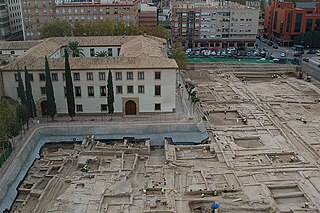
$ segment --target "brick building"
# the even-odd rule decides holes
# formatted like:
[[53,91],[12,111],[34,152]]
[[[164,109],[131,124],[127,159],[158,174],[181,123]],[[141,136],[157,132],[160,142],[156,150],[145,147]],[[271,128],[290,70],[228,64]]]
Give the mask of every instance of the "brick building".
[[76,2],[68,2],[68,1],[61,3],[50,0],[48,1],[44,0],[36,1],[32,1],[22,0],[23,16],[24,36],[25,40],[39,39],[40,35],[40,30],[45,24],[55,20],[65,21],[71,24],[79,23],[95,22],[99,20],[106,20],[121,21],[130,24],[138,24],[138,8],[139,0],[134,1],[128,0],[123,0],[110,2],[108,1]]
[[151,6],[147,4],[143,3],[142,2],[139,6],[139,13],[138,17],[139,21],[139,26],[144,26],[149,28],[153,28],[157,27],[158,21],[158,16],[157,7],[155,6]]
[[320,2],[301,3],[283,2],[272,2],[272,4],[266,7],[265,14],[264,24],[265,32],[269,39],[279,43],[286,46],[290,44],[295,36],[308,31],[312,31],[316,29],[320,29]]

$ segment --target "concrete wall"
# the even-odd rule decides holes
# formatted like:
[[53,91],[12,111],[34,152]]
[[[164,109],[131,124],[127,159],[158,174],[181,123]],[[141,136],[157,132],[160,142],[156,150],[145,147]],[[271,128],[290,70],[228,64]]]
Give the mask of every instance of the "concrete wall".
[[206,139],[208,136],[207,132],[203,130],[204,124],[201,122],[197,124],[160,124],[138,125],[132,125],[116,124],[108,125],[86,126],[74,125],[70,126],[42,127],[36,128],[18,153],[5,173],[1,173],[0,184],[0,213],[11,206],[17,194],[17,188],[35,159],[39,157],[39,149],[47,142],[52,142],[71,141],[75,136],[77,140],[82,140],[86,135],[95,134],[97,139],[105,138],[103,139],[122,138],[128,136],[139,138],[151,138],[151,144],[156,143],[162,143],[164,137],[172,137],[174,141],[180,142],[193,140],[196,142]]

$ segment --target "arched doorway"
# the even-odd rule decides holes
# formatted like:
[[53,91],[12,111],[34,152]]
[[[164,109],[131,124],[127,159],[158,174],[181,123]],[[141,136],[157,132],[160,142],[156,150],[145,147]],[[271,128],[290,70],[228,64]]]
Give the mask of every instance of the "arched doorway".
[[128,115],[136,115],[136,108],[137,110],[136,103],[134,101],[130,100],[126,102],[125,105],[125,114]]
[[42,101],[41,104],[41,109],[42,115],[48,115],[48,110],[47,101],[45,100],[46,101]]

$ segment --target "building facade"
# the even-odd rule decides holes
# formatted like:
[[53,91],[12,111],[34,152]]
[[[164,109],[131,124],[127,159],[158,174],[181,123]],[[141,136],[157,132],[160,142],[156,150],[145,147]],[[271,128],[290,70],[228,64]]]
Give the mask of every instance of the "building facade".
[[303,3],[281,2],[272,2],[271,5],[267,6],[265,12],[264,26],[266,35],[268,38],[274,41],[286,46],[290,44],[295,36],[308,31],[312,31],[316,29],[320,31],[320,2]]
[[99,20],[103,20],[120,21],[127,24],[138,24],[138,0],[134,1],[129,0],[113,1],[92,1],[88,2],[66,1],[56,2],[52,0],[41,0],[37,1],[21,0],[22,2],[23,23],[24,35],[25,40],[32,40],[40,38],[40,29],[47,23],[58,20],[59,21],[65,21],[71,24],[95,22]]
[[138,17],[139,21],[139,26],[143,26],[149,28],[153,28],[157,27],[158,23],[158,12],[157,7],[153,6],[151,6],[145,3],[141,3],[139,6],[139,13]]
[[[83,51],[85,57],[77,58],[69,57],[73,81],[76,104],[76,112],[80,114],[107,112],[107,84],[108,72],[112,71],[114,89],[115,101],[114,105],[115,113],[126,115],[135,115],[147,113],[171,112],[175,111],[176,74],[177,65],[173,59],[167,58],[164,50],[165,40],[153,37],[137,36],[121,36],[117,37],[87,37],[53,38],[48,39],[33,47],[2,68],[3,85],[5,95],[18,100],[17,86],[17,67],[22,67],[27,66],[30,76],[33,94],[39,114],[46,114],[47,106],[45,88],[44,56],[48,55],[58,114],[67,114],[66,97],[64,71],[64,60],[63,53],[69,41],[78,41]],[[95,57],[95,54],[100,51],[108,51],[108,57]]]
[[180,42],[185,47],[219,47],[223,48],[227,47],[248,46],[253,46],[255,41],[258,29],[259,9],[254,8],[241,5],[231,2],[226,2],[222,3],[214,1],[208,1],[204,3],[191,3],[193,4],[176,3],[172,9],[172,33],[174,42]]
[[8,6],[9,17],[10,23],[11,39],[9,40],[22,40],[23,38],[23,33],[21,13],[21,4],[20,0],[7,0]]
[[23,38],[22,22],[21,17],[21,13],[20,0],[0,0],[0,22],[1,40],[22,40]]

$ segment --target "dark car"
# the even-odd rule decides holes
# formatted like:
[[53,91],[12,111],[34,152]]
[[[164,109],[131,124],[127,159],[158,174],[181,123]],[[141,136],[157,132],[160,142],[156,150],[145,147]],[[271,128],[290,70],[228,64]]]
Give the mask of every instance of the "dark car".
[[294,57],[298,57],[304,54],[304,52],[303,51],[299,51],[299,52],[294,53]]
[[308,62],[309,62],[309,58],[303,58],[303,61]]
[[276,45],[271,46],[275,49],[278,49],[278,46]]
[[310,50],[306,53],[309,54],[316,54],[318,52],[315,50]]
[[272,46],[273,44],[273,42],[269,41],[268,44],[268,46]]

